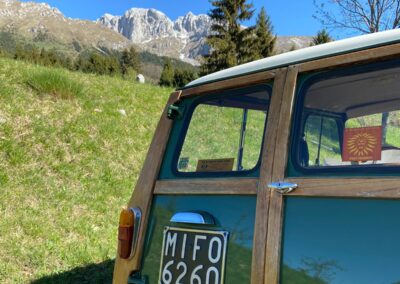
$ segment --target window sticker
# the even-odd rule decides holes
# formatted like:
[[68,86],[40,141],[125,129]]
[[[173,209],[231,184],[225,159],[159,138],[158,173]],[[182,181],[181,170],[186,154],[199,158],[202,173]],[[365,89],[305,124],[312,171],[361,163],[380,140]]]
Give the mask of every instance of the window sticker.
[[225,159],[210,159],[198,160],[196,172],[207,172],[228,171],[232,171],[234,162],[234,158],[227,158]]
[[358,162],[375,161],[381,160],[382,134],[382,129],[381,125],[376,127],[350,128],[345,129],[344,134],[342,161]]
[[178,166],[178,170],[183,170],[188,168],[189,162],[189,157],[182,157],[179,159]]

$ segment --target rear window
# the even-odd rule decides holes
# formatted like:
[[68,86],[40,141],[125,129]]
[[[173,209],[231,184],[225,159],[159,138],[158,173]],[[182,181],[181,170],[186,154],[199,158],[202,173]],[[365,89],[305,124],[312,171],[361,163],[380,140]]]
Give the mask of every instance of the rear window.
[[232,91],[216,96],[209,97],[201,100],[192,111],[191,118],[184,137],[183,142],[176,165],[177,171],[183,173],[218,172],[243,172],[253,170],[257,165],[259,161],[270,98],[270,87],[262,85],[247,89],[238,90]]
[[400,62],[387,62],[339,72],[334,71],[315,77],[306,82],[300,93],[300,112],[297,116],[296,123],[297,142],[294,146],[294,159],[298,167],[304,170],[322,170],[338,168],[345,168],[351,170],[359,168],[368,168],[374,170],[381,168],[400,167]]

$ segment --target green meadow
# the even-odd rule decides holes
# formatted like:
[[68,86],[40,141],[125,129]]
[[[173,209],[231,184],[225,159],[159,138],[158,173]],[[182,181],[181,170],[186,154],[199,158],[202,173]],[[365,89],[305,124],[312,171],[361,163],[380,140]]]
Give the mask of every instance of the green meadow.
[[0,283],[108,283],[111,279],[116,247],[118,217],[121,207],[125,205],[131,194],[157,123],[171,89],[157,87],[149,84],[140,84],[119,78],[86,74],[58,69],[41,67],[0,57],[0,255]]
[[[116,252],[118,217],[121,208],[128,201],[141,168],[157,123],[171,89],[144,84],[115,77],[86,74],[59,69],[42,67],[0,57],[0,283],[110,283],[112,276],[113,262]],[[204,105],[196,110],[180,157],[190,157],[186,171],[196,171],[197,160],[207,158],[237,158],[243,112],[238,109],[217,109],[213,106]],[[339,140],[336,123],[330,120],[325,121],[323,135],[319,135],[321,124],[320,117],[311,117],[307,124],[305,135],[309,149],[311,167],[318,155],[318,145],[321,140],[320,154],[321,162],[325,159],[341,160]],[[244,169],[250,169],[258,162],[266,113],[256,111],[249,112],[243,162]],[[396,111],[389,116],[386,143],[399,147],[399,115]],[[381,114],[348,120],[345,127],[356,127],[381,125]],[[305,283],[315,283],[302,276]]]

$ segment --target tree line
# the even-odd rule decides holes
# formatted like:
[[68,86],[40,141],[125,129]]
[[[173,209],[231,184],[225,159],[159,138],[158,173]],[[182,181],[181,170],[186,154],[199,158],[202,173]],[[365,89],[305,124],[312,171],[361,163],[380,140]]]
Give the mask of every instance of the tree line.
[[[135,78],[137,74],[141,72],[142,65],[139,54],[133,46],[120,52],[118,51],[89,50],[83,51],[76,57],[72,57],[63,52],[52,49],[39,48],[34,45],[30,44],[21,45],[17,44],[12,53],[6,51],[0,48],[0,56],[6,56],[36,64],[51,67],[58,67],[65,68],[72,71],[80,71],[86,73],[90,73],[102,75],[119,76],[129,79]],[[160,58],[160,60],[165,62],[164,67],[159,84],[163,86],[174,87],[182,87],[191,81],[197,78],[196,68],[188,68],[180,64],[173,64],[169,58]]]
[[197,73],[196,73],[191,70],[187,69],[183,69],[174,67],[169,59],[168,58],[165,62],[161,75],[159,83],[159,85],[163,86],[172,87],[176,87],[180,88],[184,86],[188,83],[192,81],[197,78]]
[[134,75],[140,72],[141,65],[138,53],[133,46],[120,52],[115,51],[111,52],[99,51],[95,50],[82,52],[80,55],[74,58],[62,52],[57,51],[54,49],[48,49],[42,48],[40,49],[33,45],[28,44],[26,45],[16,45],[15,50],[13,54],[8,54],[4,51],[0,52],[3,56],[8,55],[18,60],[23,60],[35,64],[52,67],[60,67],[75,71],[79,71],[87,73],[92,73],[102,75],[118,75],[127,76]]

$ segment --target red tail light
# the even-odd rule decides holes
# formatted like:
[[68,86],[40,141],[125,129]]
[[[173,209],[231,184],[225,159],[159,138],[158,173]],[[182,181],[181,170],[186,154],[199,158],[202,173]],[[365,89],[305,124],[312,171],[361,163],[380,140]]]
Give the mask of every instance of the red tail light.
[[119,254],[120,258],[124,259],[128,259],[133,255],[134,251],[135,244],[137,236],[137,232],[139,228],[140,217],[140,210],[136,208],[132,208],[128,209],[123,209],[120,214],[118,234],[119,246]]

